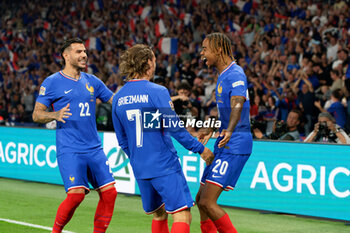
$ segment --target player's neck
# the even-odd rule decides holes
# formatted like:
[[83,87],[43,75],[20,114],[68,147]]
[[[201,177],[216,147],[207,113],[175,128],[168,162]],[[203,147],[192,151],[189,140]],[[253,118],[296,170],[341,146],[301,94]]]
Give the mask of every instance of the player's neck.
[[79,79],[80,75],[80,70],[78,69],[74,69],[73,67],[65,66],[65,67],[62,71],[64,74],[68,76],[77,80]]
[[218,69],[220,75],[233,61],[231,58],[227,57],[225,57],[225,59],[220,58],[218,61],[217,65],[216,66],[217,70]]
[[138,75],[132,79],[146,80],[148,81],[152,78],[151,77],[147,75],[143,76],[138,76]]

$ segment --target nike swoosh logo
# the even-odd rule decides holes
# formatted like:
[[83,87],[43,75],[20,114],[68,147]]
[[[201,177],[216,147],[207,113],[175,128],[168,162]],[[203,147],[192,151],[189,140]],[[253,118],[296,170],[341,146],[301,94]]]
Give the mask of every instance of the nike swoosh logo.
[[64,91],[65,94],[67,94],[73,90],[71,89],[67,91]]

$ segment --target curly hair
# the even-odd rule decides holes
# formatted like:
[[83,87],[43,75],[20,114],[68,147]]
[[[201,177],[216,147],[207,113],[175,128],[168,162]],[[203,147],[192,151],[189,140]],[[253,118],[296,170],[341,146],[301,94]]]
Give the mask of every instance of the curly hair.
[[221,55],[223,60],[224,60],[224,56],[230,57],[233,60],[235,60],[233,55],[231,41],[225,34],[221,33],[212,33],[208,35],[205,37],[209,40],[209,44],[210,48],[217,52],[220,47],[222,50]]
[[121,55],[119,68],[121,76],[127,76],[126,80],[128,81],[136,77],[139,77],[145,75],[150,68],[148,61],[152,59],[154,55],[152,50],[149,46],[142,44],[137,44],[132,47],[128,49]]

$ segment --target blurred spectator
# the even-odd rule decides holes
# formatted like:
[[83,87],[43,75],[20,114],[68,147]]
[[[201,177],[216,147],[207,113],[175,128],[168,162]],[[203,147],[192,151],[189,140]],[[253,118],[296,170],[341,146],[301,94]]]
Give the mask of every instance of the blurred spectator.
[[344,94],[346,98],[346,107],[347,105],[346,111],[347,115],[345,127],[345,131],[349,134],[350,134],[350,79],[348,78],[346,79],[345,80],[345,85],[343,91],[344,89]]
[[347,115],[346,110],[342,103],[340,101],[342,98],[342,93],[340,89],[337,89],[333,91],[331,95],[331,102],[332,102],[329,108],[326,110],[321,106],[320,101],[316,101],[315,104],[316,107],[322,112],[326,112],[328,111],[334,117],[335,117],[336,122],[339,126],[343,128],[345,124]]
[[330,77],[331,77],[333,81],[331,86],[330,89],[332,92],[337,89],[341,89],[343,85],[343,82],[339,73],[337,70],[331,70],[330,73]]
[[185,121],[188,118],[191,113],[192,103],[191,105],[190,99],[191,91],[191,87],[186,83],[181,83],[178,87],[177,89],[177,93],[178,95],[170,97],[173,102],[175,110],[175,112],[179,115],[180,119]]
[[[317,110],[314,105],[315,99],[314,91],[313,87],[311,83],[307,78],[307,77],[306,73],[302,72],[298,72],[297,77],[298,77],[292,88],[295,94],[296,92],[297,96],[297,101],[305,119],[306,119],[306,124],[305,122],[304,128],[305,134],[309,134],[314,123],[316,119]],[[302,79],[304,82],[302,85],[301,89],[298,88],[299,84]]]
[[327,112],[323,112],[318,115],[318,122],[315,124],[314,129],[307,137],[304,141],[305,142],[324,142],[333,143],[346,144],[350,144],[350,138],[340,126],[336,124],[334,117],[329,113]]
[[276,100],[271,96],[269,96],[268,99],[268,105],[265,112],[263,112],[262,116],[264,121],[266,121],[266,127],[265,134],[268,136],[272,135],[274,123],[277,121],[278,111],[279,111],[275,104]]
[[254,129],[253,132],[254,137],[260,139],[267,139],[282,140],[299,141],[300,139],[300,134],[298,130],[298,129],[300,122],[301,112],[298,110],[294,109],[289,112],[286,123],[282,121],[276,121],[273,128],[272,134],[268,137],[265,135],[257,128]]

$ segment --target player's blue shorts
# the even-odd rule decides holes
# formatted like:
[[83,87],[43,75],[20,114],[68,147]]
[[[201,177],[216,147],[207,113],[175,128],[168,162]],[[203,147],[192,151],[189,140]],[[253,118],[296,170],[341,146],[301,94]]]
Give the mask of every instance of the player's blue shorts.
[[102,188],[107,185],[115,183],[111,170],[109,166],[108,160],[101,147],[98,149],[88,153],[69,153],[57,155],[57,160],[62,178],[63,180],[66,192],[72,189],[77,188],[84,188],[88,194],[89,190],[89,186],[88,182],[96,189]]
[[217,153],[214,160],[210,165],[205,168],[201,181],[202,186],[207,182],[218,186],[222,188],[226,191],[233,190],[242,171],[245,164],[249,158],[250,154],[245,154],[241,155],[237,154],[221,153]]
[[183,171],[179,171],[165,176],[148,179],[137,179],[138,185],[140,190],[144,211],[148,214],[152,214],[164,205],[166,212],[172,214],[194,206],[194,202],[192,198],[185,178],[182,172]]

